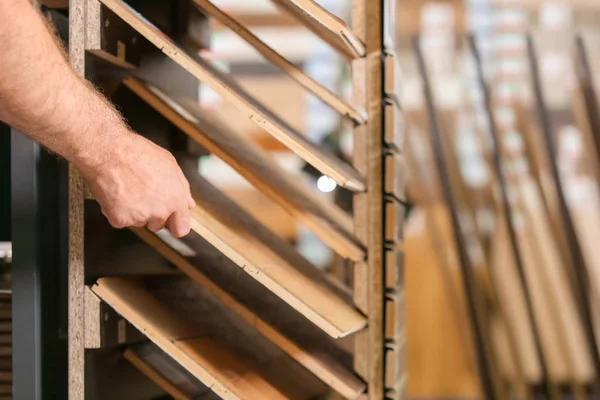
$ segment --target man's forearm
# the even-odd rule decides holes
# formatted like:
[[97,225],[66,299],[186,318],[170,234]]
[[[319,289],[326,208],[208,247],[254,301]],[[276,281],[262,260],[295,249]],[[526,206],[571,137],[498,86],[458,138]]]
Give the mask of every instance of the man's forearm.
[[72,161],[80,167],[93,167],[103,162],[99,148],[110,145],[117,137],[130,135],[117,111],[86,82],[72,71],[54,35],[38,11],[26,0],[0,0],[0,102],[0,119],[22,131],[51,150]]

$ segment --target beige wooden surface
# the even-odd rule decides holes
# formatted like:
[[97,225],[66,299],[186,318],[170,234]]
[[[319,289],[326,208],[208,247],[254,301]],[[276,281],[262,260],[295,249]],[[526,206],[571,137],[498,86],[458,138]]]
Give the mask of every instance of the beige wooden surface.
[[188,55],[158,29],[125,3],[119,0],[102,0],[103,3],[143,36],[160,49],[170,58],[237,107],[248,118],[252,120],[283,143],[302,158],[320,171],[334,180],[340,185],[354,190],[360,191],[365,189],[363,178],[358,172],[324,149],[319,147],[311,142],[304,136],[294,130],[241,89],[235,82],[206,62],[198,58],[195,59]]
[[135,78],[129,78],[123,83],[155,109],[211,152],[226,162],[251,183],[290,213],[298,222],[303,224],[341,255],[354,260],[364,259],[364,250],[352,233],[352,222],[351,217],[333,204],[320,197],[298,178],[286,172],[273,160],[271,156],[254,145],[246,138],[226,126],[222,121],[210,116],[208,112],[201,110],[197,104],[185,99],[178,102],[162,92]]
[[[473,362],[472,353],[459,318],[453,305],[457,299],[453,298],[443,271],[445,263],[440,259],[444,252],[432,242],[432,233],[428,228],[423,210],[417,209],[407,223],[405,234],[406,263],[405,272],[406,289],[407,337],[407,393],[408,397],[431,398],[475,398],[481,395],[476,369]],[[459,273],[455,268],[451,273],[455,275]]]
[[[134,232],[192,279],[212,294],[224,304],[228,306],[233,312],[253,325],[257,330],[287,353],[298,362],[347,399],[352,400],[364,391],[365,385],[350,371],[332,357],[327,355],[323,350],[326,345],[321,345],[316,337],[307,336],[307,340],[312,341],[309,346],[305,343],[298,343],[284,333],[276,326],[262,318],[260,313],[273,312],[275,308],[271,306],[269,310],[253,310],[249,304],[244,304],[215,283],[189,260],[168,246],[154,234],[144,229],[135,228]],[[281,323],[294,324],[292,316],[280,313],[278,318]],[[254,293],[255,296],[261,296],[260,293]]]
[[225,400],[256,400],[256,393],[263,393],[263,398],[276,400],[289,398],[280,393],[262,376],[244,360],[224,348],[213,339],[205,338],[192,339],[197,336],[195,330],[176,317],[154,297],[139,285],[121,278],[102,278],[92,288],[94,292],[179,363],[188,371]]

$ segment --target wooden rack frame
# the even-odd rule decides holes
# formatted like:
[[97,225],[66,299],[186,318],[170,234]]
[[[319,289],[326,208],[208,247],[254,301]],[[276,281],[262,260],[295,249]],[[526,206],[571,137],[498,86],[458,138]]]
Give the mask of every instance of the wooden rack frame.
[[[70,166],[68,304],[69,400],[85,400],[85,380],[86,348],[107,347],[111,352],[115,341],[102,338],[103,332],[117,332],[116,342],[129,345],[123,357],[170,395],[180,400],[193,397],[169,380],[168,372],[157,370],[145,356],[136,329],[161,349],[154,355],[175,360],[197,384],[201,399],[304,399],[321,392],[334,392],[346,399],[393,400],[403,398],[406,382],[404,368],[405,344],[402,229],[406,206],[403,143],[405,126],[400,101],[401,74],[395,53],[393,0],[352,0],[352,27],[310,0],[273,0],[276,5],[299,20],[352,64],[353,101],[344,100],[320,85],[256,37],[247,28],[207,0],[177,0],[168,10],[170,21],[137,0],[72,0],[69,9],[71,63],[78,73],[100,85],[117,102],[127,98],[124,114],[137,106],[161,126],[148,129],[151,139],[173,151],[196,154],[214,153],[323,240],[337,254],[353,262],[354,285],[351,296],[287,245],[199,176],[188,175],[199,202],[191,222],[193,233],[176,246],[145,230],[135,229],[134,233],[146,244],[145,251],[158,252],[162,261],[151,270],[183,275],[228,311],[227,315],[252,338],[246,347],[267,343],[287,358],[280,368],[260,373],[247,361],[247,350],[219,345],[220,323],[215,322],[217,337],[209,338],[199,329],[190,327],[184,317],[173,315],[167,306],[134,278],[120,276],[117,266],[111,267],[116,276],[101,277],[84,262],[84,230],[97,229],[85,219],[84,183],[76,168]],[[214,18],[238,34],[304,88],[354,123],[354,164],[349,166],[280,121],[276,110],[267,110],[227,76],[197,56],[197,49],[209,42],[200,27],[205,17]],[[281,169],[257,146],[198,109],[197,84],[209,85],[257,124],[314,167],[355,193],[353,215],[349,215],[322,199]],[[109,309],[120,315],[110,330],[101,310]],[[297,384],[292,377],[308,382],[304,391],[290,392]],[[231,367],[243,380],[221,373],[221,368]],[[349,335],[351,351],[334,339]],[[288,375],[287,385],[270,375]],[[129,119],[135,130],[140,121]]]

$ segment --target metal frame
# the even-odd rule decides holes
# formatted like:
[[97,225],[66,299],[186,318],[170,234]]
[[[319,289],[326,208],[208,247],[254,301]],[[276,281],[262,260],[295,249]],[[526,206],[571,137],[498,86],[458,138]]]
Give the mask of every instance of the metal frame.
[[11,164],[12,232],[13,250],[12,279],[13,299],[12,304],[13,326],[13,399],[20,400],[66,399],[67,381],[67,329],[66,300],[67,296],[66,275],[68,256],[68,197],[67,165],[45,151],[37,144],[13,128],[11,134]]

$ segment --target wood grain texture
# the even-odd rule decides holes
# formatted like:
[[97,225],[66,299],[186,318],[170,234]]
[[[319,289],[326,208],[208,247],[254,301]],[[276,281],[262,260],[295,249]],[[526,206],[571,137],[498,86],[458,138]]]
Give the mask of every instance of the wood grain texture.
[[396,153],[394,153],[385,155],[385,166],[384,189],[385,193],[392,196],[401,201],[406,201],[405,191],[406,181],[406,165],[404,156]]
[[195,400],[210,391],[193,376],[189,374],[186,370],[171,359],[167,354],[163,352],[157,347],[149,343],[143,343],[143,344],[128,348],[122,355],[141,372],[176,400]]
[[364,249],[352,232],[352,221],[349,215],[336,206],[315,194],[311,189],[297,178],[283,170],[271,157],[268,153],[262,150],[248,139],[229,128],[221,121],[199,108],[196,102],[185,99],[176,101],[160,90],[135,78],[126,78],[124,84],[179,128],[212,153],[225,161],[258,189],[281,206],[302,224],[308,228],[339,254],[354,261],[364,259],[365,255]]
[[401,91],[402,90],[401,85],[402,75],[397,55],[393,52],[389,52],[385,54],[384,63],[385,63],[384,72],[384,94],[398,106],[400,105]]
[[365,318],[341,299],[321,282],[312,278],[299,271],[300,266],[292,259],[285,257],[273,247],[282,247],[285,242],[264,241],[266,237],[258,232],[266,229],[246,213],[234,202],[198,175],[191,182],[197,205],[192,211],[191,227],[194,232],[202,237],[255,279],[307,318],[333,337],[342,337],[362,329],[366,323]]
[[326,336],[322,335],[318,330],[308,328],[305,321],[293,310],[286,308],[281,301],[265,290],[260,288],[241,272],[239,268],[218,255],[208,256],[212,250],[198,241],[193,247],[203,257],[185,257],[167,245],[153,233],[142,229],[135,229],[136,234],[184,272],[198,284],[204,288],[236,314],[250,323],[263,335],[323,381],[347,399],[354,399],[364,391],[365,385],[336,359],[343,357]]
[[366,53],[366,48],[359,35],[357,35],[339,18],[332,14],[322,7],[315,0],[272,0],[276,5],[292,14],[301,21],[309,29],[343,55],[350,59],[364,57]]
[[[355,305],[364,313],[368,313],[369,272],[367,261],[353,264],[353,297]],[[367,62],[365,58],[356,59],[351,63],[352,77],[352,97],[353,103],[365,108],[367,107]],[[366,382],[369,373],[369,327],[354,335],[354,369]],[[356,235],[362,243],[366,243],[368,238],[368,226],[367,193],[358,193],[353,195],[354,230]],[[354,143],[353,166],[365,177],[367,173],[367,125],[354,127],[353,138]],[[352,28],[354,33],[361,41],[366,42],[367,24],[366,16],[367,0],[352,0]]]
[[382,50],[383,46],[382,37],[382,1],[369,2],[366,12],[367,36],[367,111],[368,115],[367,132],[367,200],[369,231],[366,243],[369,250],[368,257],[368,266],[369,304],[368,308],[369,342],[369,371],[367,383],[370,400],[382,400],[384,396],[384,339],[383,335],[384,327],[384,264],[383,255],[384,251],[383,228],[383,161],[382,157],[383,141],[383,92],[382,83],[383,79]]
[[402,152],[404,148],[404,142],[407,131],[407,123],[403,113],[398,106],[386,101],[385,106],[384,124],[385,124],[384,138],[386,146],[398,152]]
[[226,400],[252,400],[257,398],[256,393],[263,393],[263,399],[289,399],[272,386],[251,364],[236,355],[213,339],[207,338],[199,338],[196,331],[177,317],[156,298],[137,283],[119,278],[102,278],[91,289],[141,331],[158,346],[204,384]]
[[309,76],[262,41],[236,19],[225,12],[208,0],[193,0],[194,3],[210,16],[219,22],[232,30],[249,44],[267,59],[285,72],[294,80],[306,89],[318,97],[324,102],[341,114],[351,118],[355,123],[360,124],[366,122],[364,114],[322,85]]
[[405,206],[392,198],[386,198],[385,205],[385,241],[391,244],[402,244],[403,235],[405,212]]
[[103,50],[101,49],[93,49],[86,51],[95,57],[100,60],[114,66],[127,70],[135,70],[136,66]]
[[[85,337],[84,314],[84,259],[83,254],[84,246],[83,242],[84,216],[84,182],[78,170],[70,163],[69,168],[69,252],[68,279],[68,394],[68,400],[84,400],[84,345]],[[94,15],[88,15],[90,0],[71,0],[69,10],[69,60],[75,72],[81,77],[85,77],[85,51],[89,44],[99,42],[100,38],[100,29],[94,30],[92,26],[88,26],[88,22]]]
[[325,175],[329,176],[339,184],[351,190],[360,191],[364,190],[363,177],[353,168],[336,157],[330,152],[312,143],[304,136],[295,130],[258,102],[231,79],[200,58],[193,58],[187,54],[157,28],[126,4],[118,0],[101,0],[105,5],[169,57],[201,81],[209,86],[246,116],[276,138],[303,159]]

